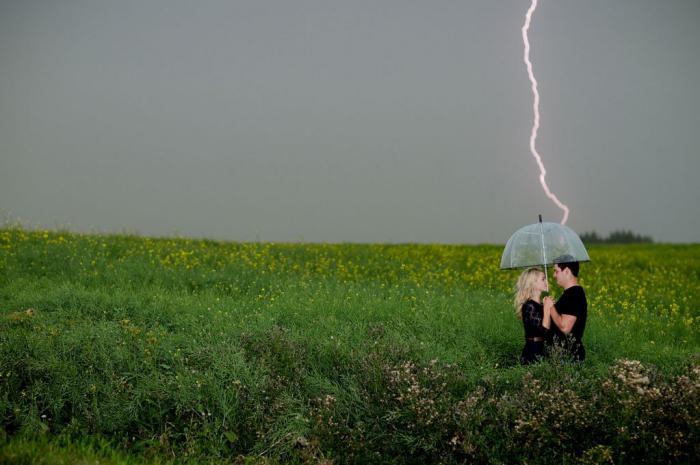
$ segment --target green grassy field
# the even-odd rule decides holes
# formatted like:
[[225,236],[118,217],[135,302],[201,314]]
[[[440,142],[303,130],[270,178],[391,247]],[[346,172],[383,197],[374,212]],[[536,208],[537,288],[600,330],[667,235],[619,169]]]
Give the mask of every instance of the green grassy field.
[[558,358],[525,369],[517,364],[523,342],[522,327],[511,306],[511,289],[518,272],[497,270],[502,246],[225,243],[199,240],[90,235],[9,228],[0,232],[0,462],[13,463],[355,463],[694,463],[700,453],[700,245],[599,246],[588,248],[592,261],[582,265],[581,280],[589,299],[586,364],[578,368]]

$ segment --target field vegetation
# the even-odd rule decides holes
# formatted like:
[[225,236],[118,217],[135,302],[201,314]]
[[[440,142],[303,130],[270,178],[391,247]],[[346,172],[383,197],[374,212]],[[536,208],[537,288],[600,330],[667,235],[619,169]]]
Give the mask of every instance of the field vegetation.
[[697,463],[700,446],[700,245],[590,245],[591,262],[582,265],[581,280],[590,301],[585,341],[588,358],[583,366],[572,365],[560,354],[527,369],[517,363],[523,343],[522,327],[510,303],[517,272],[498,270],[502,246],[232,243],[187,239],[85,234],[5,228],[0,236],[0,463],[21,463],[407,463]]

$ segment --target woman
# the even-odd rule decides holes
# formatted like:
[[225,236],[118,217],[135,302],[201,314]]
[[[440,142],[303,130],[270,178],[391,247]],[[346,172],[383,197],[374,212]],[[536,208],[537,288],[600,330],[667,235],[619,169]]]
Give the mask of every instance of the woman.
[[544,355],[545,337],[550,327],[551,317],[549,311],[545,312],[542,303],[541,295],[547,288],[544,272],[538,268],[529,268],[522,273],[516,282],[514,304],[516,313],[523,321],[526,342],[521,355],[521,364],[526,365],[532,363]]

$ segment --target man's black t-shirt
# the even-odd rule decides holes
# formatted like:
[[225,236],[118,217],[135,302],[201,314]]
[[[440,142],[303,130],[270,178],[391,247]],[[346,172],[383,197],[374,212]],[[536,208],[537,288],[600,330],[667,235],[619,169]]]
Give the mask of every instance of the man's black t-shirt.
[[554,305],[558,313],[575,316],[576,320],[568,337],[563,334],[555,325],[552,325],[554,330],[554,338],[564,345],[572,356],[582,362],[585,358],[585,351],[582,340],[585,329],[587,317],[587,302],[585,293],[582,287],[577,285],[566,289]]

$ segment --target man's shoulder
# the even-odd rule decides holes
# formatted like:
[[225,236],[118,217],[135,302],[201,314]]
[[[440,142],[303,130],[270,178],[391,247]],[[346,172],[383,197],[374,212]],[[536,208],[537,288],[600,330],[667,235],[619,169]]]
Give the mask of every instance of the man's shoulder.
[[560,305],[557,309],[560,313],[578,316],[581,312],[585,311],[585,307],[587,306],[585,292],[580,285],[575,285],[565,290],[561,297],[556,303]]
[[565,290],[564,293],[568,293],[570,295],[579,297],[583,296],[585,299],[585,292],[582,286],[581,286],[577,284]]

